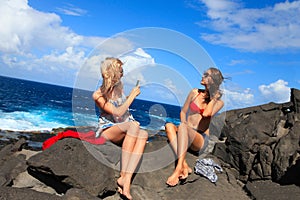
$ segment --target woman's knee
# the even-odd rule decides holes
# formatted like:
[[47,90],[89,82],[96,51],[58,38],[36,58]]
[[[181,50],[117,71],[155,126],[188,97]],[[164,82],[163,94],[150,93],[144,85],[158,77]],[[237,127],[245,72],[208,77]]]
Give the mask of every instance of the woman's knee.
[[127,134],[133,137],[138,137],[139,135],[140,126],[139,122],[135,121],[129,121],[131,122],[126,122],[129,124],[127,132]]
[[181,123],[178,127],[179,132],[180,131],[185,130],[187,130],[187,126],[186,123]]
[[189,137],[189,132],[188,134],[189,130],[188,132],[188,127],[185,123],[181,123],[178,127],[178,134],[177,132],[179,138],[180,137]]
[[166,123],[165,126],[165,132],[166,130],[167,134],[173,132],[177,133],[176,132],[176,126],[172,123]]
[[148,132],[144,130],[139,130],[139,138],[144,139],[148,139]]
[[135,121],[131,121],[126,123],[130,123],[129,124],[130,129],[133,129],[137,130],[141,127],[140,126],[139,122]]
[[165,125],[165,129],[166,131],[172,128],[170,127],[173,127],[173,124],[171,123],[166,123]]

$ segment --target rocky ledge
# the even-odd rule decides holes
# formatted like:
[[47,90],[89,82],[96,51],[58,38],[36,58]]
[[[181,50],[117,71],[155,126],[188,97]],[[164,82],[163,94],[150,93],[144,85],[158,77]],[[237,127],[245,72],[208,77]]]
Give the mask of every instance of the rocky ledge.
[[[165,182],[174,169],[174,162],[167,161],[161,167],[157,166],[166,160],[164,158],[175,158],[173,153],[169,146],[165,137],[157,136],[146,145],[145,153],[138,171],[133,178],[131,192],[134,199],[222,199],[226,200],[239,199],[300,199],[300,161],[299,157],[300,135],[300,90],[291,89],[291,102],[280,104],[271,103],[248,108],[228,111],[216,117],[213,121],[211,129],[212,131],[221,127],[223,141],[219,140],[212,135],[209,147],[203,157],[212,159],[222,167],[223,173],[217,173],[218,179],[216,183],[212,183],[207,178],[193,173],[182,183],[174,187],[168,187]],[[44,151],[27,149],[27,141],[24,137],[11,144],[5,145],[0,152],[0,199],[30,200],[35,199],[83,199],[87,200],[106,199],[121,199],[116,189],[116,179],[119,175],[117,158],[118,154],[116,148],[109,143],[101,145],[93,145],[74,138],[67,138],[60,140]],[[193,168],[198,157],[188,152],[187,157],[188,164]],[[161,150],[158,156],[147,156],[152,154]],[[111,157],[107,150],[117,152]],[[154,166],[153,170],[148,170]]]

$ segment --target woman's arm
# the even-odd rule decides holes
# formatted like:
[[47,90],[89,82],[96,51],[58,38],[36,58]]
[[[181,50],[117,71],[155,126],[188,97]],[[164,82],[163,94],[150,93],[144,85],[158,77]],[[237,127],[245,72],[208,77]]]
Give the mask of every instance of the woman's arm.
[[219,98],[217,98],[221,95],[220,94],[216,94],[210,101],[206,107],[202,115],[204,117],[211,117],[215,115],[219,110],[221,110],[224,105],[224,102]]
[[180,113],[180,119],[182,123],[186,123],[187,121],[186,122],[187,118],[187,114],[189,107],[189,105],[193,96],[195,95],[194,92],[195,94],[195,89],[191,90],[185,101],[184,105],[183,106]]
[[118,117],[123,116],[130,106],[135,98],[140,94],[140,90],[139,86],[135,86],[137,87],[134,87],[126,100],[123,104],[118,107],[115,106],[111,103],[105,100],[105,99],[101,94],[99,91],[94,92],[93,97],[93,98],[98,106],[107,113]]

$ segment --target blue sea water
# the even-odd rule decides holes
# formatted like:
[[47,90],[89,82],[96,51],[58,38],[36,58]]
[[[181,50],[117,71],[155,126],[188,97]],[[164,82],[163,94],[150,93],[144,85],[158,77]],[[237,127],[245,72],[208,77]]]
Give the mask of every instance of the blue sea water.
[[[7,130],[20,131],[29,130],[50,130],[54,128],[73,126],[97,126],[97,109],[91,97],[93,91],[89,91],[54,85],[7,77],[0,76],[0,130]],[[179,117],[180,107],[161,103],[148,101],[139,99],[135,100],[129,109],[137,121],[139,121],[142,127],[149,130],[156,131],[163,130],[165,122],[179,123]]]

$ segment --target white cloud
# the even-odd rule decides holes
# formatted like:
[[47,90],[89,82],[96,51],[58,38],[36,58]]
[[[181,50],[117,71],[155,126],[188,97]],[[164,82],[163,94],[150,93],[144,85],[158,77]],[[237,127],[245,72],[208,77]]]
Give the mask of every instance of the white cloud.
[[51,47],[52,48],[65,49],[66,47],[76,45],[82,42],[83,37],[76,34],[66,27],[61,26],[61,19],[58,15],[51,13],[45,13],[35,10],[29,6],[27,0],[2,0],[5,1],[0,4],[0,21],[2,27],[0,33],[0,51],[7,53],[29,53],[33,49],[40,50]]
[[[174,83],[176,82],[173,81],[177,81],[180,79],[176,79],[176,76],[174,80],[174,78],[167,78],[163,80],[161,84],[165,87],[164,88],[158,89],[155,90],[155,93],[159,94],[156,96],[160,96],[165,102],[172,102],[172,104],[179,104],[183,105],[187,94],[183,93],[182,88],[178,88],[180,87]],[[184,92],[188,92],[190,88],[184,88],[187,90]],[[169,73],[172,74],[172,72]]]
[[290,89],[288,86],[288,82],[280,79],[279,80],[275,82],[268,85],[261,85],[259,86],[259,90],[264,98],[266,99],[270,99],[272,101],[277,103],[281,103],[288,102],[290,98]]
[[124,64],[123,69],[124,67],[124,81],[125,81],[129,84],[135,84],[137,80],[140,80],[140,84],[144,84],[145,83],[145,79],[143,73],[143,67],[146,66],[150,66],[154,64],[155,64],[154,58],[150,57],[152,56],[148,54],[141,48],[137,48],[134,52],[130,52],[126,54],[121,56],[120,58]]
[[76,7],[72,4],[66,4],[66,6],[59,8],[57,8],[58,11],[66,15],[77,16],[82,16],[86,14],[87,12],[86,10]]
[[64,50],[69,47],[82,47],[93,48],[105,40],[105,38],[97,37],[86,37],[75,33],[68,27],[62,25],[62,20],[58,14],[41,12],[29,6],[27,0],[2,0],[0,7],[0,22],[2,26],[0,30],[0,52],[7,53],[30,54],[33,50],[45,53],[51,49]]
[[136,51],[130,52],[129,52],[121,56],[120,58],[124,63],[124,68],[128,68],[128,70],[133,70],[139,67],[146,65],[150,65],[155,63],[154,58],[153,58],[141,48],[138,48],[134,50]]
[[245,60],[231,60],[229,64],[227,65],[232,66],[239,65],[247,63],[247,61]]
[[[105,42],[108,38],[98,37],[88,37],[77,34],[68,27],[62,25],[62,19],[56,13],[48,13],[39,11],[29,6],[27,0],[1,0],[0,9],[0,22],[1,26],[0,33],[0,58],[1,70],[5,75],[14,76],[14,71],[22,72],[22,77],[33,80],[51,82],[55,81],[55,74],[59,74],[69,75],[70,79],[74,79],[73,75],[80,69],[90,52],[100,44],[102,44],[102,54],[118,54],[124,50],[133,47],[128,40],[120,37],[109,40],[109,44]],[[75,12],[84,14],[84,10],[67,5]],[[50,77],[46,80],[40,77]],[[57,81],[61,84],[61,80],[57,79]]]
[[244,89],[240,89],[237,87],[233,85],[227,86],[224,90],[224,95],[223,99],[225,102],[226,110],[249,107],[250,106],[254,106],[258,104],[262,104],[271,102],[280,103],[284,103],[289,101],[290,99],[290,89],[288,86],[288,82],[285,81],[281,79],[277,81],[268,85],[260,85],[258,88],[260,93],[260,97],[259,95],[255,96],[253,92],[250,88]]
[[231,109],[242,108],[248,107],[253,105],[254,101],[254,94],[252,94],[250,89],[248,88],[241,91],[237,90],[234,90],[236,91],[225,89],[224,91],[224,95],[223,100],[224,98],[225,102],[226,109],[231,110]]
[[164,80],[164,83],[165,87],[169,88],[169,90],[170,90],[178,96],[179,95],[181,95],[181,91],[179,91],[173,81],[169,78],[168,78]]
[[295,1],[291,2],[287,1],[275,4],[273,7],[267,7],[258,9],[252,8],[245,8],[236,2],[227,0],[218,0],[214,1],[204,0],[200,0],[208,9],[207,13],[208,21],[202,21],[200,25],[209,26],[211,30],[216,31],[213,33],[205,33],[201,35],[203,39],[214,44],[224,45],[229,47],[253,52],[277,49],[295,48],[300,49],[300,1]]
[[69,47],[62,53],[55,53],[55,52],[48,55],[43,56],[42,58],[37,60],[41,65],[44,61],[45,62],[54,66],[63,66],[67,67],[71,69],[79,69],[81,62],[82,64],[85,58],[85,52],[83,51],[78,51],[76,52],[73,47]]
[[62,19],[57,15],[53,13],[47,13],[38,11],[29,6],[27,0],[2,0],[0,7],[0,22],[2,27],[0,30],[0,52],[5,53],[25,55],[24,54],[32,54],[34,50],[36,52],[49,53],[52,49],[63,51],[69,47],[88,48],[93,48],[106,39],[99,37],[87,37],[79,35],[74,32],[69,28],[61,25]]

